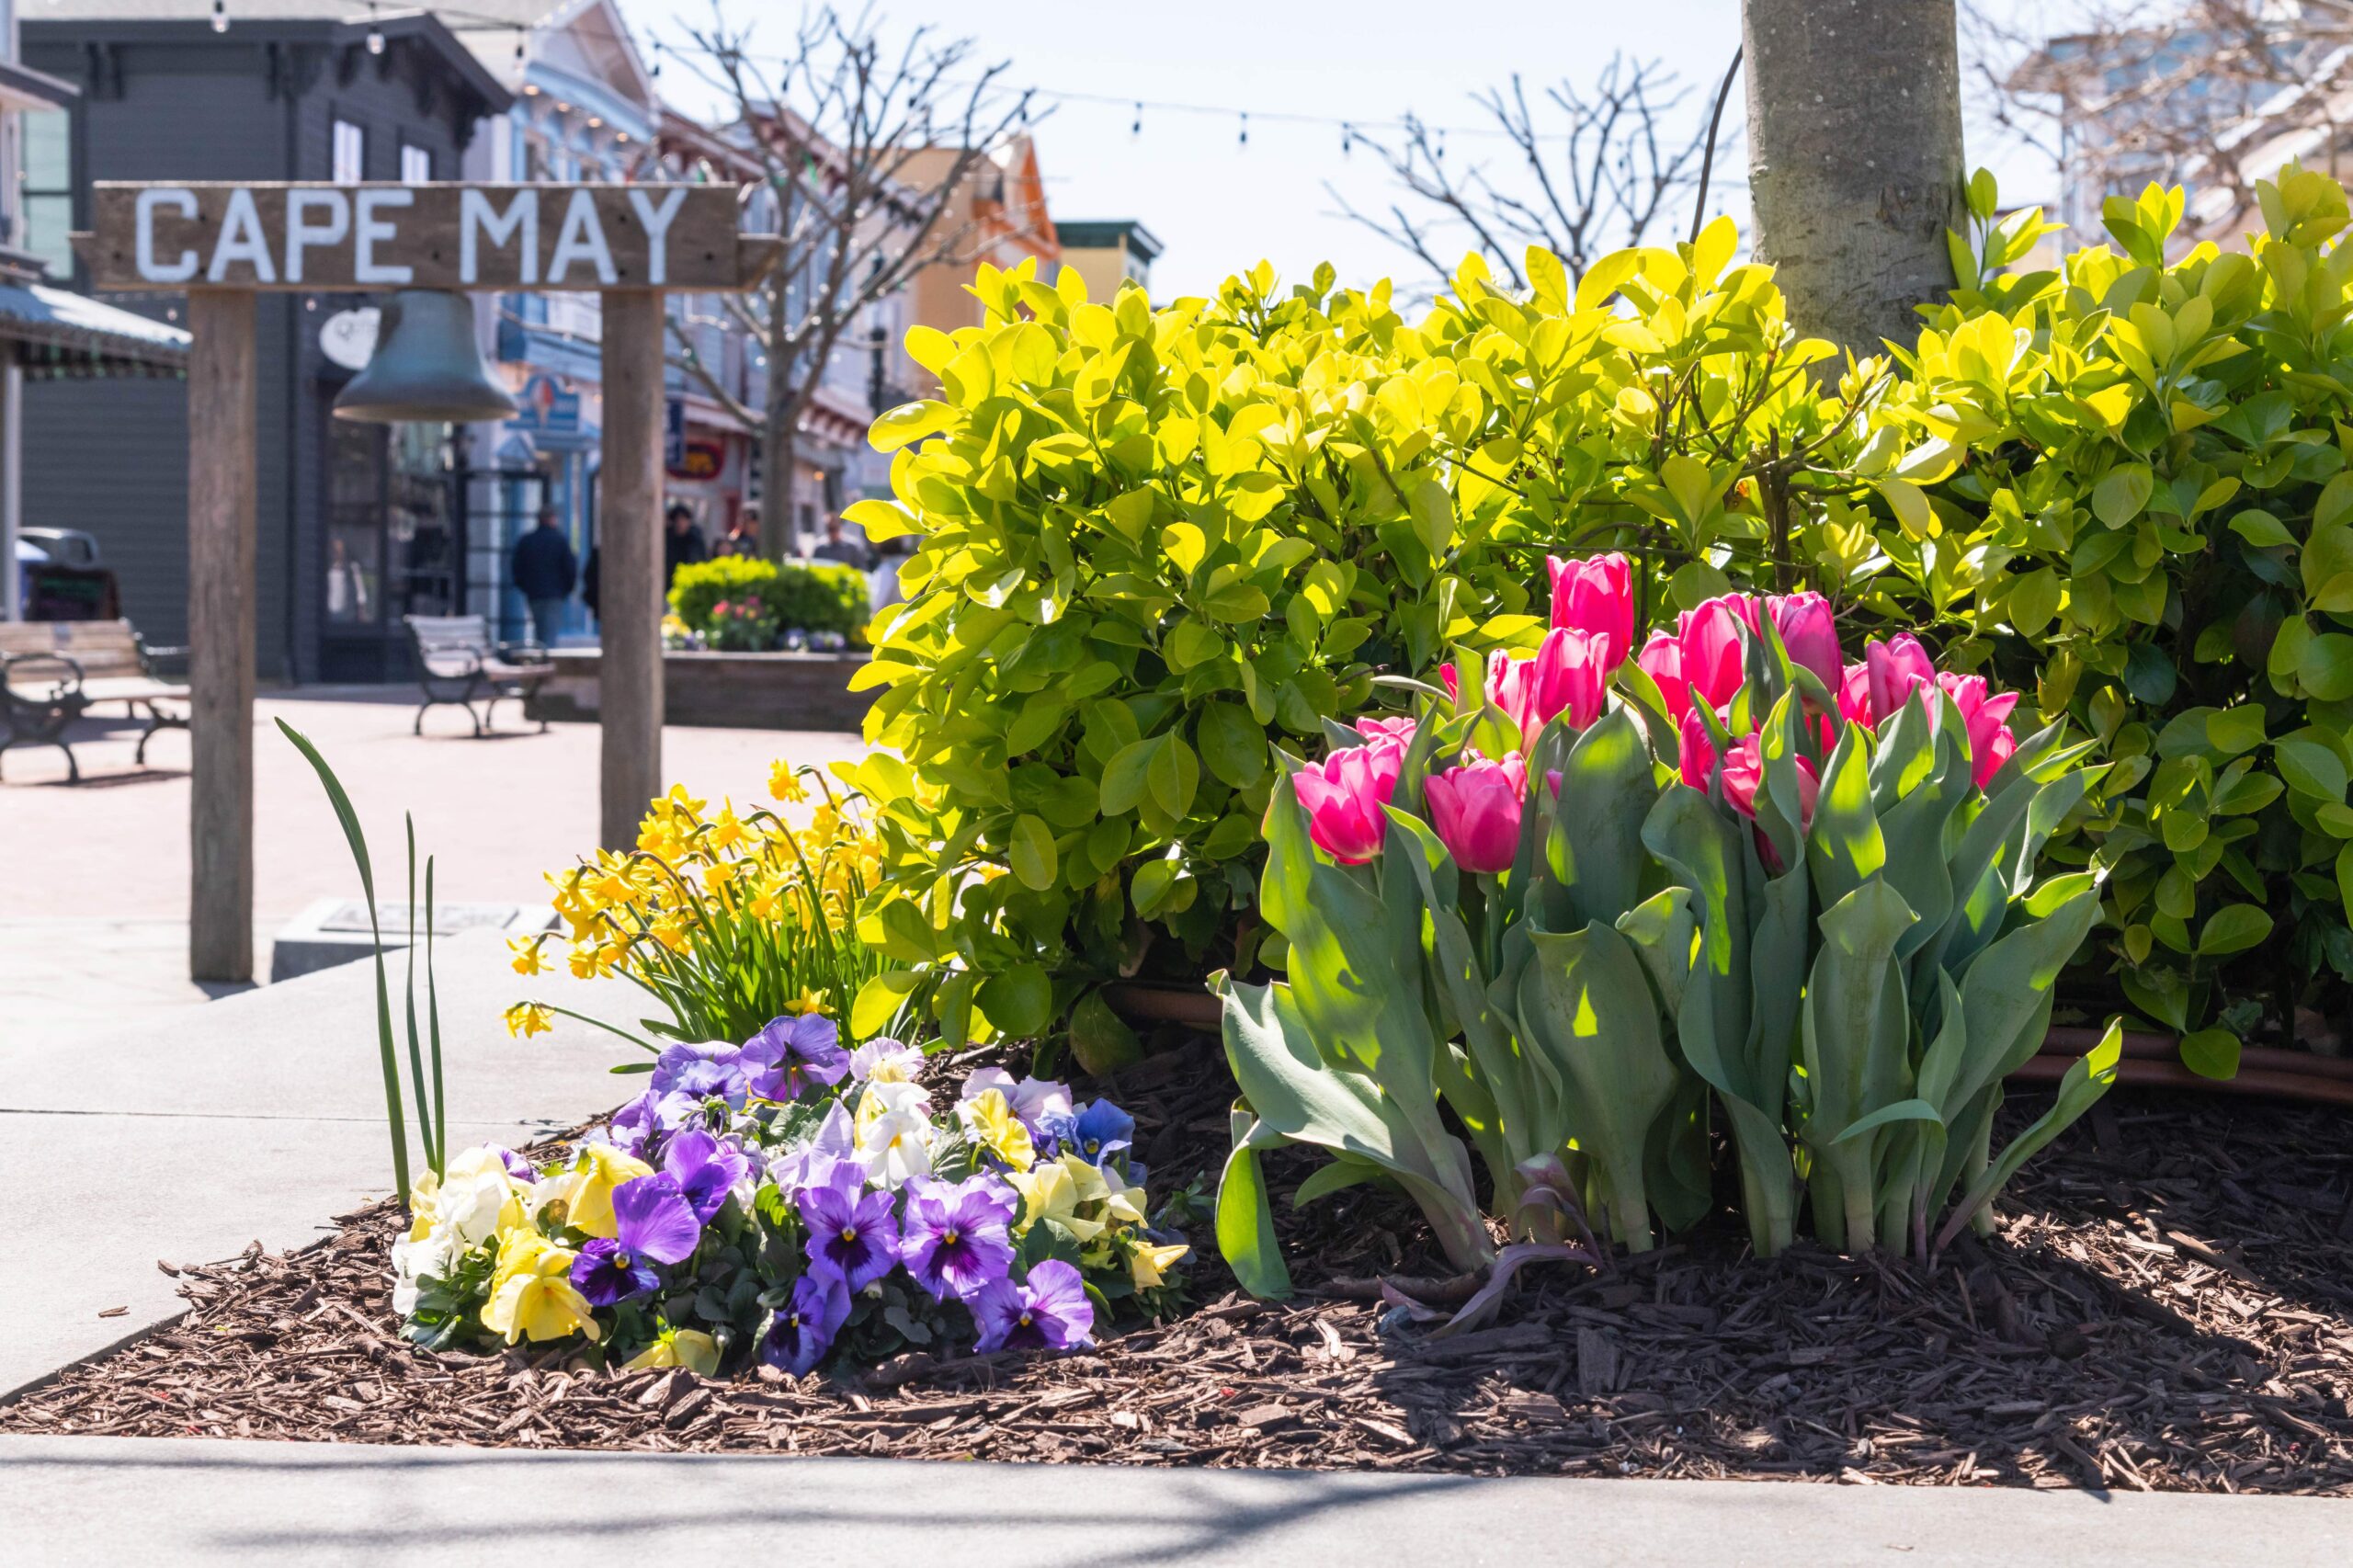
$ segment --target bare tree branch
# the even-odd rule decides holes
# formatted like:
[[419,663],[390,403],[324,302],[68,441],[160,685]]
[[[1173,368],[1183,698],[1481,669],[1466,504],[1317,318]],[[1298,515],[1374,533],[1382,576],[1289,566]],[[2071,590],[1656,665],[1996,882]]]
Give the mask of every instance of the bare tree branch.
[[[673,317],[674,361],[722,408],[761,432],[766,491],[760,521],[763,551],[781,555],[792,542],[791,496],[801,426],[820,399],[833,358],[873,312],[930,266],[966,266],[1006,232],[969,218],[971,186],[1033,120],[1029,94],[1008,89],[1006,64],[978,62],[972,42],[916,27],[892,43],[870,10],[848,15],[825,6],[801,12],[780,55],[753,50],[754,26],[715,0],[708,22],[688,29],[692,47],[675,54],[731,105],[724,123],[670,139],[715,177],[753,186],[752,226],[778,237],[781,260],[753,292],[721,296],[718,312]],[[733,328],[765,358],[765,393],[757,409],[697,348],[690,335],[715,323]]]
[[1532,244],[1557,254],[1574,279],[1608,250],[1642,243],[1676,215],[1696,185],[1710,145],[1706,116],[1685,111],[1691,94],[1659,62],[1616,55],[1608,61],[1588,90],[1565,80],[1543,89],[1540,109],[1532,106],[1522,76],[1472,97],[1510,148],[1494,160],[1448,159],[1444,132],[1409,114],[1398,136],[1386,140],[1358,133],[1408,198],[1379,214],[1364,212],[1327,183],[1344,215],[1404,247],[1444,280],[1455,267],[1440,252],[1465,240],[1515,287],[1524,286],[1519,256]]

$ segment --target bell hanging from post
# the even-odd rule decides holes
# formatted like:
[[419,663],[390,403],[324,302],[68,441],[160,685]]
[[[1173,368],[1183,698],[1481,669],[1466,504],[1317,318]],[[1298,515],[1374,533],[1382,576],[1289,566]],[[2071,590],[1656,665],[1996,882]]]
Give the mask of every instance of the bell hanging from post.
[[374,423],[432,422],[463,423],[506,419],[518,410],[515,399],[496,381],[478,346],[473,313],[465,296],[453,291],[404,289],[383,302],[377,341],[366,367],[347,384],[335,399],[333,411],[338,418]]

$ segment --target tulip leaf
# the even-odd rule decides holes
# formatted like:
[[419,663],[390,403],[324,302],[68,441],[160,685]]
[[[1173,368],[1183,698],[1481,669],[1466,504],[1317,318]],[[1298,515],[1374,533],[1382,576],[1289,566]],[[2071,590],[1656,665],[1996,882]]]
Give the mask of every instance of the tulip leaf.
[[1934,1246],[1939,1251],[1948,1246],[1964,1226],[1996,1196],[2026,1161],[2082,1116],[2115,1083],[2121,1057],[2121,1020],[2111,1020],[2097,1046],[2071,1065],[2063,1075],[2052,1108],[2016,1136],[1971,1185],[1938,1234]]

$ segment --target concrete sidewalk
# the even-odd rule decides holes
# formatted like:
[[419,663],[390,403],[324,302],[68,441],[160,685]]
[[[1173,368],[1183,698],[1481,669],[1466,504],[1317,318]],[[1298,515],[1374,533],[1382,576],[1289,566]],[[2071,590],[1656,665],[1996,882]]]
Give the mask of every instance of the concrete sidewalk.
[[1912,1568],[2338,1568],[2353,1550],[2353,1504],[2327,1500],[1692,1482],[1624,1482],[773,1458],[416,1449],[159,1439],[0,1437],[0,1558],[47,1564],[125,1562],[358,1564],[456,1562],[517,1551],[536,1561],[758,1560],[895,1568],[1257,1568],[1260,1564],[1527,1565],[1565,1562],[1772,1568],[1881,1563]]
[[[389,1192],[392,1181],[374,1019],[373,964],[357,963],[207,1004],[153,1011],[74,1036],[0,1029],[0,1395],[178,1313],[182,1304],[156,1261],[217,1261],[257,1240],[271,1251],[301,1244],[332,1228],[327,1218]],[[492,1139],[516,1144],[609,1108],[643,1083],[610,1076],[608,1067],[637,1053],[623,1040],[570,1019],[529,1041],[509,1040],[499,1014],[526,994],[630,1027],[650,1008],[627,981],[577,982],[559,973],[527,979],[512,971],[502,941],[480,933],[437,945],[450,1149]],[[391,969],[396,1040],[405,1054],[398,960]]]

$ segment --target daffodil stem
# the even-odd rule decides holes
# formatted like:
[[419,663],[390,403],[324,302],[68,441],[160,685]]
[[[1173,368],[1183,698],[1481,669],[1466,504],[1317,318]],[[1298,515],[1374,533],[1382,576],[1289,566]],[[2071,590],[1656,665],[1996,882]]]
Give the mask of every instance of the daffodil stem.
[[601,1019],[554,1005],[536,1002],[528,1005],[542,1007],[547,1012],[574,1019],[605,1030],[627,1040],[650,1053],[658,1055],[661,1048],[629,1031]]

